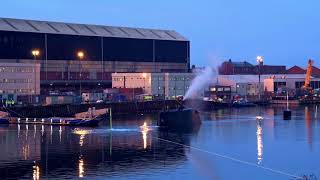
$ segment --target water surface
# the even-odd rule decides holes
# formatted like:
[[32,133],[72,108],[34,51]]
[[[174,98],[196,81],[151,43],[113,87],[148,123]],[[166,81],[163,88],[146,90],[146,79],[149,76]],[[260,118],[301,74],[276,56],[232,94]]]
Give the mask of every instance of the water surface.
[[[97,128],[75,128],[54,126],[20,125],[0,126],[0,179],[76,179],[80,178],[91,179],[246,179],[294,179],[303,175],[320,177],[320,169],[317,165],[320,160],[319,149],[320,125],[316,105],[292,107],[292,120],[288,121],[282,120],[283,107],[242,108],[238,109],[223,109],[201,114],[203,121],[200,128],[191,133],[184,133],[162,132],[156,126],[157,117],[152,115],[123,118],[113,122],[113,130],[109,129],[108,123]],[[256,116],[263,116],[263,121],[257,121]]]

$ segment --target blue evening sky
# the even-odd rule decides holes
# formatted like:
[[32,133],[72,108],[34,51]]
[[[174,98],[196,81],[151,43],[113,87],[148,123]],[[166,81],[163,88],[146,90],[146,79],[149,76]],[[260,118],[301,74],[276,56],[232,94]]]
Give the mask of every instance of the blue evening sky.
[[4,17],[82,23],[137,27],[171,29],[175,30],[191,40],[191,63],[200,66],[216,64],[226,59],[245,60],[254,63],[257,55],[264,56],[265,64],[272,64],[292,66],[296,65],[306,66],[308,58],[314,58],[316,65],[320,65],[320,0],[314,0],[192,0],[69,0],[2,0],[0,8],[0,16]]

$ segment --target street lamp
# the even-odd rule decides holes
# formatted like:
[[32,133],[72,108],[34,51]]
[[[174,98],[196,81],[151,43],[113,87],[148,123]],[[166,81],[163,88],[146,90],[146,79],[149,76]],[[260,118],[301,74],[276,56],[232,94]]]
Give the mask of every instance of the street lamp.
[[33,49],[31,52],[31,53],[34,58],[34,80],[35,78],[34,85],[34,95],[36,95],[37,87],[37,78],[36,73],[37,75],[36,70],[36,64],[37,58],[40,54],[40,50],[36,49]]
[[258,88],[259,102],[261,99],[261,68],[263,64],[264,59],[263,58],[262,56],[257,56],[256,58],[258,65],[258,71],[259,81]]
[[81,59],[82,61],[85,55],[83,51],[78,51],[77,54],[77,56],[79,60],[79,72],[80,70],[79,77],[79,81],[80,79],[79,84],[80,84],[79,87],[79,92],[81,98],[82,94],[81,96],[81,90],[82,86],[81,88],[82,74],[82,72]]

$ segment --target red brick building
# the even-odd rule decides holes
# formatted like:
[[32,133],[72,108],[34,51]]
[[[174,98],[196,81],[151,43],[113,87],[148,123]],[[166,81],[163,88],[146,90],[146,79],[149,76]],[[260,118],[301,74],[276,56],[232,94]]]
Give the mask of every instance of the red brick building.
[[305,74],[306,72],[307,71],[298,66],[294,66],[292,67],[287,70],[287,74]]
[[[292,67],[287,70],[287,74],[304,74],[306,73],[306,69],[304,69],[298,66],[294,66]],[[312,66],[312,76],[316,77],[320,77],[320,69],[314,66]]]
[[[253,65],[250,63],[246,61],[240,62],[234,62],[230,59],[227,61],[223,62],[219,68],[219,74],[222,75],[233,75],[240,74],[238,75],[244,74],[248,75],[249,74],[258,74],[259,72],[259,66],[257,65]],[[285,74],[286,72],[286,66],[278,66],[266,65],[262,65],[261,69],[260,70],[261,74]]]

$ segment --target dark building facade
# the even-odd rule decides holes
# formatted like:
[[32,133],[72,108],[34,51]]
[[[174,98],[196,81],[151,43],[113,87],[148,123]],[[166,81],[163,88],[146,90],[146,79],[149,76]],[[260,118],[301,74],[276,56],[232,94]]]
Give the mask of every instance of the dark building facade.
[[[230,59],[227,61],[223,62],[219,68],[219,74],[222,75],[235,75],[239,74],[239,75],[258,74],[259,72],[259,66],[257,65],[253,65],[250,63],[245,61],[241,62],[234,62]],[[264,63],[261,67],[260,72],[262,74],[285,74],[286,72],[286,66],[278,66],[264,65]]]
[[[168,30],[116,27],[96,25],[92,25],[65,23],[27,20],[0,18],[0,62],[37,62],[41,64],[41,84],[44,86],[63,85],[68,86],[72,84],[76,84],[81,80],[84,85],[89,84],[95,84],[104,85],[111,82],[111,72],[188,72],[190,69],[190,42],[181,35],[174,31]],[[31,51],[36,49],[40,52],[39,56],[33,57]],[[84,57],[80,60],[76,54],[80,51],[84,52]]]

